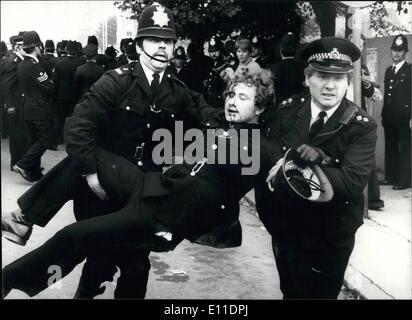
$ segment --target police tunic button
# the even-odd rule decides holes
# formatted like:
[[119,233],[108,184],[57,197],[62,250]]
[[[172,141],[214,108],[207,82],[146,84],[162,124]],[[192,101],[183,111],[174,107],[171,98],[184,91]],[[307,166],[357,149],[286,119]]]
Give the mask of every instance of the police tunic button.
[[408,108],[410,106],[406,105],[405,104],[405,108]]
[[389,89],[392,89],[392,86],[390,86]]
[[391,93],[388,93],[388,96],[391,96]]
[[171,118],[174,118],[176,116],[173,114],[171,114]]
[[143,162],[142,161],[138,161],[137,165],[138,163],[138,166],[143,166]]
[[225,205],[221,205],[221,209],[224,210],[225,209]]
[[303,102],[306,100],[303,98],[302,97],[300,101]]
[[23,98],[25,96],[23,92],[22,95]]
[[43,74],[43,72],[40,72],[40,76],[44,75]]
[[125,108],[128,112],[130,110],[130,106],[126,106]]
[[281,149],[284,151],[288,150],[287,149],[285,146]]
[[335,159],[336,164],[337,163],[340,163],[340,160],[339,159]]
[[217,145],[215,144],[214,144],[210,147],[214,150],[218,149],[217,148]]
[[167,77],[170,78],[172,76],[169,74],[167,74]]
[[150,125],[150,123],[147,123],[146,127],[148,128],[152,127]]
[[390,79],[390,82],[393,82],[393,79]]
[[143,141],[141,144],[141,147],[144,147],[145,145],[145,143]]

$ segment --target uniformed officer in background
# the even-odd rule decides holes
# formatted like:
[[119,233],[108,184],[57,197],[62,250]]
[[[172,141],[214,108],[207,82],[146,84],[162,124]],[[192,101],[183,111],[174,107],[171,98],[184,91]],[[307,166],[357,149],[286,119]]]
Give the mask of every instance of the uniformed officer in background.
[[96,60],[98,49],[95,44],[89,44],[83,48],[83,53],[87,60],[87,62],[77,67],[74,76],[74,82],[73,84],[75,93],[78,101],[86,94],[94,83],[103,75],[105,71],[102,66],[97,65]]
[[23,99],[17,79],[17,70],[18,66],[24,59],[24,52],[22,48],[23,40],[23,36],[12,36],[12,46],[14,51],[7,57],[2,60],[1,76],[5,107],[7,111],[7,119],[9,126],[9,140],[10,166],[11,170],[18,161],[20,161],[27,150],[27,141],[25,124],[21,117],[21,110]]
[[382,183],[393,185],[393,190],[403,190],[411,187],[411,110],[412,106],[411,73],[411,64],[405,61],[405,57],[408,50],[408,39],[403,35],[399,35],[394,38],[391,48],[392,66],[388,67],[385,72],[384,83],[384,103],[382,111],[382,124],[384,129],[385,141],[385,176],[386,180]]
[[363,193],[374,163],[376,138],[376,123],[366,112],[345,98],[346,93],[352,78],[353,62],[360,58],[360,50],[347,39],[326,37],[315,41],[303,50],[302,55],[309,65],[305,70],[305,81],[310,90],[310,95],[296,95],[282,102],[276,112],[270,130],[280,138],[284,151],[290,148],[296,149],[304,162],[320,165],[333,187],[334,195],[330,202],[318,203],[292,196],[279,196],[281,186],[271,184],[279,166],[275,166],[270,172],[267,181],[274,192],[270,192],[268,186],[263,183],[255,188],[256,202],[259,215],[272,237],[273,250],[280,279],[280,287],[285,299],[336,299],[341,289],[345,272],[355,241],[355,232],[363,223],[364,198]]
[[207,102],[211,105],[217,108],[222,108],[224,103],[223,93],[227,84],[219,74],[225,69],[227,65],[223,59],[222,50],[223,52],[223,44],[219,39],[218,41],[214,36],[208,43],[208,49],[209,55],[212,60],[212,64],[209,72],[207,77],[204,82],[204,89],[203,93]]
[[13,170],[18,173],[25,179],[32,182],[38,180],[43,176],[41,172],[41,158],[48,148],[50,144],[50,135],[52,114],[52,107],[50,102],[54,89],[53,83],[44,69],[39,62],[39,58],[41,54],[41,42],[38,34],[34,31],[28,31],[24,33],[22,47],[25,52],[24,60],[18,65],[17,72],[18,85],[20,88],[23,102],[21,111],[23,120],[25,121],[28,149],[21,160],[20,160],[13,166]]
[[299,46],[299,42],[296,36],[291,32],[289,32],[283,36],[280,42],[280,53],[282,61],[269,65],[269,68],[273,75],[277,101],[276,105],[280,104],[283,101],[293,95],[305,92],[304,81],[304,73],[303,71],[305,67],[302,63],[296,61],[295,56]]

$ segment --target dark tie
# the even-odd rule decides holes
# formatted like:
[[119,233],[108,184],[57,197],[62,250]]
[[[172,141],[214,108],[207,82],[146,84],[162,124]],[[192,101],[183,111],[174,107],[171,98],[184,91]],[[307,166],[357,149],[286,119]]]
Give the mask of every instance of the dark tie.
[[392,69],[393,74],[395,75],[396,74],[395,70],[396,72],[396,66],[393,66]]
[[153,97],[156,92],[159,86],[160,85],[159,80],[160,77],[158,73],[154,73],[153,76],[153,80],[151,82],[151,89]]
[[309,135],[311,142],[314,138],[319,132],[323,126],[324,124],[324,117],[327,115],[325,111],[321,111],[318,115],[318,120],[315,121],[312,125],[310,129]]

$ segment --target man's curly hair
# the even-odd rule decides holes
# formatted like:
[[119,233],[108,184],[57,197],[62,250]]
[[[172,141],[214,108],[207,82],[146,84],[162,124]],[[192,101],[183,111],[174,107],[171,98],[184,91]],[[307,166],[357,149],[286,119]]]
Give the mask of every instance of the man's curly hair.
[[273,81],[271,72],[263,69],[258,72],[242,74],[237,75],[232,79],[229,82],[224,93],[225,98],[237,84],[242,83],[246,84],[251,87],[256,87],[255,104],[258,108],[267,110],[268,108],[273,107],[275,99],[275,93]]

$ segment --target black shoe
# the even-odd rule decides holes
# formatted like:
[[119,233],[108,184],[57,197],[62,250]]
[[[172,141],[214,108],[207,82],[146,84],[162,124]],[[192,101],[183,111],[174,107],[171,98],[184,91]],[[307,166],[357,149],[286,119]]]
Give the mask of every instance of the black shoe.
[[368,209],[371,210],[378,210],[383,208],[384,206],[384,201],[382,200],[378,200],[376,201],[372,201],[368,203]]
[[378,184],[381,185],[394,185],[395,183],[388,180],[381,180],[383,181],[378,181]]
[[396,185],[391,189],[396,190],[404,190],[410,188],[410,186],[406,185]]
[[23,169],[17,165],[14,165],[12,169],[15,172],[19,174],[20,174],[26,181],[33,182],[38,180],[34,180],[32,176],[31,176],[29,172]]
[[8,240],[22,246],[24,246],[31,235],[33,227],[31,223],[28,223],[20,209],[6,214],[2,214],[2,236]]

